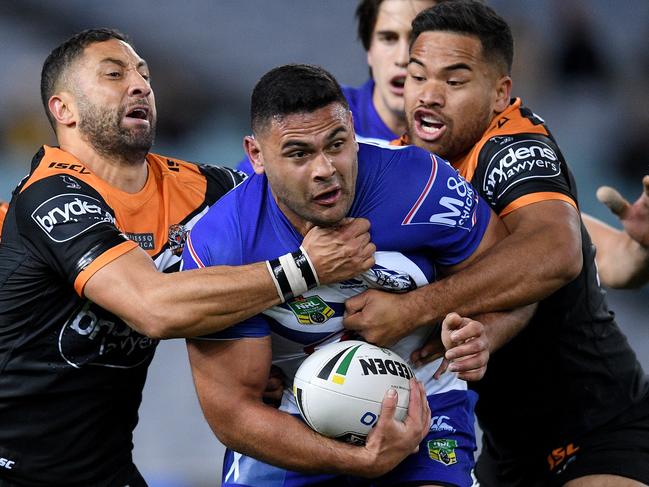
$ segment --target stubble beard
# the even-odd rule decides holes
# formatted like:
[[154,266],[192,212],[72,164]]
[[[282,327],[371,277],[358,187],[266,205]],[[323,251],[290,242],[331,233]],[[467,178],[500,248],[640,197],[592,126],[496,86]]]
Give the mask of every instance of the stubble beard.
[[153,145],[155,134],[156,120],[152,120],[148,129],[126,129],[120,125],[125,115],[125,109],[121,108],[116,111],[112,112],[92,104],[87,100],[80,99],[78,102],[81,115],[79,123],[79,130],[81,134],[90,144],[96,152],[105,157],[117,159],[128,164],[134,164],[141,163]]

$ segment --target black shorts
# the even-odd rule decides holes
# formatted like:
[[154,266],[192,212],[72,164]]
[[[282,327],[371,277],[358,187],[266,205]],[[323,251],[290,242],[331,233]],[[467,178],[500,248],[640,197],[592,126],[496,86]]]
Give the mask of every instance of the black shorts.
[[[649,485],[649,396],[642,402],[632,407],[607,424],[581,436],[575,440],[567,439],[547,451],[525,451],[525,455],[507,458],[502,458],[502,454],[484,435],[482,452],[476,464],[476,475],[481,487],[559,487],[571,480],[589,475],[605,474],[626,477]],[[529,446],[534,443],[534,439],[529,439],[524,443]]]
[[[83,487],[93,487],[97,486],[106,487],[148,487],[148,485],[136,467],[133,465],[124,475],[120,475],[120,479],[108,480],[102,482],[90,484],[84,482]],[[24,484],[13,482],[0,478],[0,487],[29,487]],[[76,485],[80,487],[79,484],[67,484],[70,485]],[[58,486],[59,484],[52,484]]]

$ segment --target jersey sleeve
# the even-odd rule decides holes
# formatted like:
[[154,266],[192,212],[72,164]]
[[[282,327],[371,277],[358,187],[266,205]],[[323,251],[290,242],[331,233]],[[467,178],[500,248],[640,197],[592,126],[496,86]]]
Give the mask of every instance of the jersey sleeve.
[[137,246],[116,228],[114,212],[98,192],[86,183],[72,176],[61,174],[42,179],[32,184],[22,191],[15,199],[17,228],[24,241],[27,248],[40,260],[75,287],[78,294],[82,295],[85,284],[92,275],[104,266]]
[[[241,239],[236,212],[236,208],[232,208],[235,198],[227,197],[222,201],[211,207],[205,216],[199,220],[189,233],[183,253],[181,270],[186,271],[220,265],[235,266],[243,264],[243,256],[241,248]],[[264,316],[260,314],[219,332],[199,337],[197,339],[207,339],[216,340],[266,336],[270,333],[269,325]],[[227,209],[232,209],[234,213],[229,213]]]
[[540,134],[518,134],[491,138],[480,151],[476,174],[473,180],[476,186],[495,212],[502,216],[526,205],[545,200],[561,200],[577,208],[576,193],[563,157],[558,147],[551,138]]
[[208,201],[216,201],[232,189],[237,186],[248,177],[245,173],[236,169],[225,167],[206,164],[197,164],[200,171],[205,177],[207,182],[206,197]]
[[446,161],[417,147],[382,149],[394,154],[375,182],[369,184],[373,195],[367,200],[381,210],[381,214],[371,209],[372,236],[387,235],[388,239],[384,242],[374,241],[380,249],[426,251],[439,265],[448,266],[458,264],[472,255],[479,245],[491,216],[491,209],[479,196],[474,188]]

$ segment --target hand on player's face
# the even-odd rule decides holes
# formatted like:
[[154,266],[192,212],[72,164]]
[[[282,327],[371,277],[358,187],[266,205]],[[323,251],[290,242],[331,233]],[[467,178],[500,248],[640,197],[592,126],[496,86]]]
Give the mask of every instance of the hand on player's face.
[[314,227],[306,234],[302,245],[306,250],[316,271],[320,284],[331,284],[349,279],[369,269],[374,263],[374,254],[376,247],[370,240],[369,230],[370,224],[368,220],[361,218],[353,219],[349,218],[342,221],[338,227]]
[[273,120],[267,129],[256,136],[260,151],[252,156],[258,157],[257,170],[265,173],[274,198],[279,208],[298,231],[304,235],[313,225],[330,226],[338,224],[347,214],[354,200],[357,171],[357,159],[358,145],[355,139],[351,112],[339,102],[334,102],[311,112],[289,114]]

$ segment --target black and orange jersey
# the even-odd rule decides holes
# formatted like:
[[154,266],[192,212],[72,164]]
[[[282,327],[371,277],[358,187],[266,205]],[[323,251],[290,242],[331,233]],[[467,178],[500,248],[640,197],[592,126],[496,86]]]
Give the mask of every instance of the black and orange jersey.
[[82,162],[61,149],[45,146],[34,156],[30,174],[16,187],[6,216],[0,254],[0,456],[11,463],[11,468],[0,469],[0,478],[31,485],[123,485],[121,477],[133,467],[131,458],[132,436],[146,373],[157,342],[134,331],[118,318],[83,297],[83,288],[91,276],[105,265],[138,246],[147,251],[161,272],[177,271],[186,234],[214,202],[242,180],[240,172],[151,154],[147,156],[148,178],[142,190],[134,194],[122,192],[94,175]]
[[[523,445],[532,441],[535,447],[550,448],[560,440],[575,437],[610,420],[634,403],[648,400],[649,384],[633,352],[615,321],[600,287],[595,264],[595,249],[582,223],[583,270],[576,279],[539,303],[537,312],[525,329],[491,357],[484,379],[470,385],[481,394],[475,410],[483,431],[505,456],[510,454],[515,457]],[[508,109],[494,119],[479,142],[463,157],[450,161],[500,216],[504,217],[520,208],[540,201],[559,200],[578,208],[576,185],[559,147],[542,119],[522,104],[520,99],[513,99]],[[400,145],[409,143],[406,136],[393,143]]]

